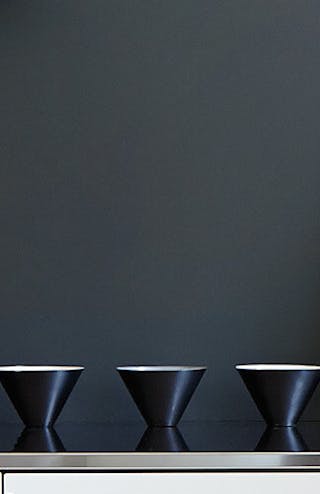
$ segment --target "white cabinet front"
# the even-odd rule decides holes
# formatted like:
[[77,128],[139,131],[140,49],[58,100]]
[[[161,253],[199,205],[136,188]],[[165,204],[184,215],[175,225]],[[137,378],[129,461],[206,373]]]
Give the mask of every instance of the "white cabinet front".
[[172,494],[285,494],[295,494],[320,492],[320,473],[300,473],[290,472],[288,473],[43,473],[29,473],[5,474],[4,485],[4,494]]

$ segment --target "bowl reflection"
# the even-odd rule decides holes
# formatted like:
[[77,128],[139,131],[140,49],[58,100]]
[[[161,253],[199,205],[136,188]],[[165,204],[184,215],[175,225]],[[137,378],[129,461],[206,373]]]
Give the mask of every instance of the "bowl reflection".
[[148,427],[145,431],[140,440],[136,448],[136,451],[145,452],[183,452],[190,451],[180,431],[175,427],[153,427],[155,428]]
[[30,453],[35,452],[64,452],[65,450],[64,446],[61,440],[56,431],[52,428],[25,428],[17,439],[16,443],[14,447],[13,452],[26,452]]
[[267,427],[263,433],[254,451],[279,452],[295,452],[308,451],[308,447],[300,432],[294,427]]

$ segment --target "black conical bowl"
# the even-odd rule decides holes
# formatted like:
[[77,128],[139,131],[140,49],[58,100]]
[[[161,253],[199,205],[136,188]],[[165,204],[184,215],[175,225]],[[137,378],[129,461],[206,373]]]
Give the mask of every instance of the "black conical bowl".
[[207,367],[185,366],[128,366],[126,367],[118,367],[117,369],[126,386],[147,424],[151,427],[172,427],[177,425],[203,375]]
[[62,366],[6,366],[0,368],[0,381],[7,393],[19,416],[27,427],[51,427],[55,422],[79,377],[84,367]]
[[235,366],[238,371],[262,416],[269,426],[283,426],[290,427],[296,424],[309,401],[319,382],[320,378],[320,366],[291,364],[251,364]]

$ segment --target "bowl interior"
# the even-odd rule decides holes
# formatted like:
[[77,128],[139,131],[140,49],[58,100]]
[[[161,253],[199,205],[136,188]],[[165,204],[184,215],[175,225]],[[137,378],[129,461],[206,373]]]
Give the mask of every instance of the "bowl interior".
[[84,368],[85,367],[77,366],[45,366],[39,365],[41,366],[35,365],[37,366],[21,365],[17,365],[13,366],[0,366],[0,372],[43,372],[62,371],[66,371],[83,370]]
[[119,371],[123,371],[146,372],[170,372],[185,371],[189,371],[206,370],[206,367],[202,366],[160,366],[156,365],[146,366],[139,365],[141,366],[123,366],[117,367],[118,372]]
[[242,364],[236,366],[237,371],[238,370],[261,371],[299,371],[310,370],[314,371],[316,370],[320,370],[320,366],[313,365],[295,364]]

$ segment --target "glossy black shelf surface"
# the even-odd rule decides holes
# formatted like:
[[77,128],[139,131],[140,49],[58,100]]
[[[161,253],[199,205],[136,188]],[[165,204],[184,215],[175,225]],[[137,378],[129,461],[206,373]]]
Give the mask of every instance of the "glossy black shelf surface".
[[70,424],[65,423],[57,424],[54,430],[26,429],[17,424],[0,424],[0,453],[13,453],[44,452],[57,453],[61,452],[72,453],[163,452],[270,452],[320,452],[320,422],[301,422],[297,428],[266,429],[264,422],[182,422],[178,429],[172,428],[146,429],[142,423],[126,424]]

